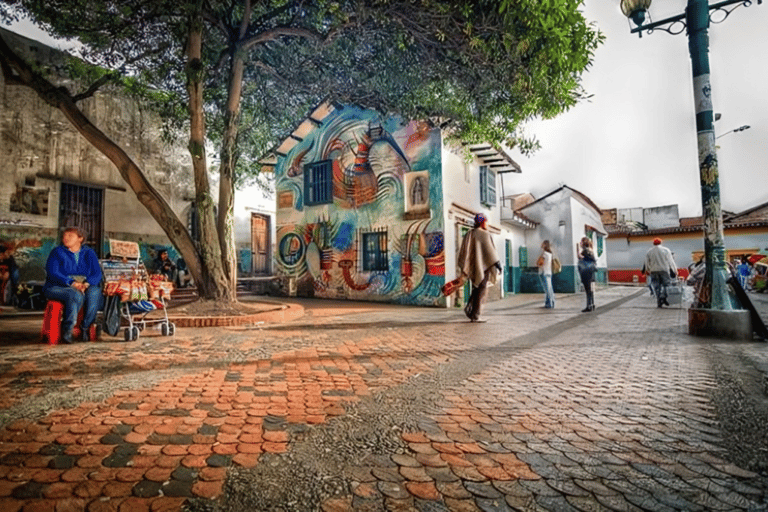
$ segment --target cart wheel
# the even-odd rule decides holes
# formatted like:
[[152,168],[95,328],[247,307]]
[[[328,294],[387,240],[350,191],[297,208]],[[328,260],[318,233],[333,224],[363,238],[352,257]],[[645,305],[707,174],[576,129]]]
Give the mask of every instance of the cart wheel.
[[170,328],[168,323],[164,323],[162,324],[161,325],[161,332],[162,336],[168,336]]
[[139,338],[140,331],[138,327],[134,326],[133,329],[132,336],[133,334],[133,340],[138,340]]
[[175,325],[174,323],[170,323],[168,324],[169,328],[169,335],[173,336],[175,333]]
[[132,341],[132,332],[130,327],[126,327],[124,331],[124,337],[125,341]]

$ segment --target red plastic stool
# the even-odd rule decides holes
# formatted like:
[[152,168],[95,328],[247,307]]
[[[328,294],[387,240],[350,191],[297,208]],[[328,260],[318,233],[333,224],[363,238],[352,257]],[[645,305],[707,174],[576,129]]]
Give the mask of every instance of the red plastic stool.
[[[53,300],[49,300],[46,305],[41,332],[42,340],[47,342],[51,345],[57,345],[61,340],[61,323],[64,307],[63,303]],[[73,340],[79,338],[82,333],[80,326],[82,322],[85,311],[81,308],[78,314],[78,318],[72,332]],[[90,326],[90,340],[95,341],[98,336],[97,325],[95,323]]]

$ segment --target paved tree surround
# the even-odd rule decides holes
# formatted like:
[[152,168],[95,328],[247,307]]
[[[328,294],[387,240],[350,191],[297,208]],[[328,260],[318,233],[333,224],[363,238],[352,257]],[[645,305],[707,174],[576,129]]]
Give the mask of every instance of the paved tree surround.
[[768,359],[765,343],[727,343],[688,337],[685,309],[657,309],[642,289],[612,288],[599,293],[597,314],[580,314],[582,296],[559,298],[556,311],[509,300],[488,305],[488,324],[466,324],[459,312],[406,308],[360,314],[314,316],[275,326],[182,330],[174,340],[144,338],[143,343],[86,344],[63,347],[19,346],[2,349],[3,425],[0,435],[0,509],[145,510],[486,510],[766,510],[766,410],[761,381]]

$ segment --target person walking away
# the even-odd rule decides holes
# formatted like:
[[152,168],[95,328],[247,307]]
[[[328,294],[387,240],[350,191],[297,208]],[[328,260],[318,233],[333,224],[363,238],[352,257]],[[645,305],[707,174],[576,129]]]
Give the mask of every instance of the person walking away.
[[751,268],[749,264],[746,256],[742,256],[740,264],[736,266],[736,270],[739,281],[743,289],[746,291],[749,282],[749,278],[751,275]]
[[552,283],[552,279],[553,271],[552,267],[553,261],[553,255],[549,240],[544,240],[541,245],[542,253],[537,261],[537,265],[539,268],[539,276],[545,296],[545,308],[550,309],[555,308],[555,298]]
[[458,255],[457,268],[472,284],[472,291],[464,310],[471,322],[486,322],[480,315],[483,302],[487,293],[487,287],[495,283],[497,275],[502,269],[491,234],[487,230],[487,218],[482,214],[476,214],[474,221],[474,227],[465,235]]
[[670,306],[667,300],[667,287],[671,284],[671,279],[677,276],[677,267],[671,252],[668,248],[664,247],[660,238],[656,238],[653,242],[653,247],[649,249],[646,255],[645,267],[652,280],[657,301],[657,307],[661,308],[664,305]]
[[578,266],[579,274],[586,293],[586,307],[581,312],[589,312],[594,311],[595,307],[594,298],[595,276],[597,265],[597,261],[595,256],[591,239],[587,237],[583,237],[580,241],[580,248]]
[[53,249],[46,263],[46,279],[43,289],[43,294],[47,299],[61,302],[64,306],[62,325],[62,343],[73,343],[72,331],[77,321],[79,310],[84,307],[82,330],[83,341],[89,341],[89,329],[95,320],[102,296],[100,285],[102,274],[97,255],[90,247],[84,245],[85,237],[84,232],[76,227],[67,227],[62,234],[62,244]]

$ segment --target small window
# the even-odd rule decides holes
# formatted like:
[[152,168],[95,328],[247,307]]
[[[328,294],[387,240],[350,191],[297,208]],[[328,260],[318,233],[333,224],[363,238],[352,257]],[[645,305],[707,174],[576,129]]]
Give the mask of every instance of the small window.
[[331,203],[333,200],[332,177],[332,160],[325,160],[317,162],[304,165],[305,204],[309,206],[314,205]]
[[496,174],[487,167],[489,166],[480,166],[480,197],[481,203],[487,206],[496,206]]
[[388,271],[387,237],[387,231],[363,233],[363,271]]
[[597,255],[598,257],[602,255],[604,251],[604,237],[597,235]]

